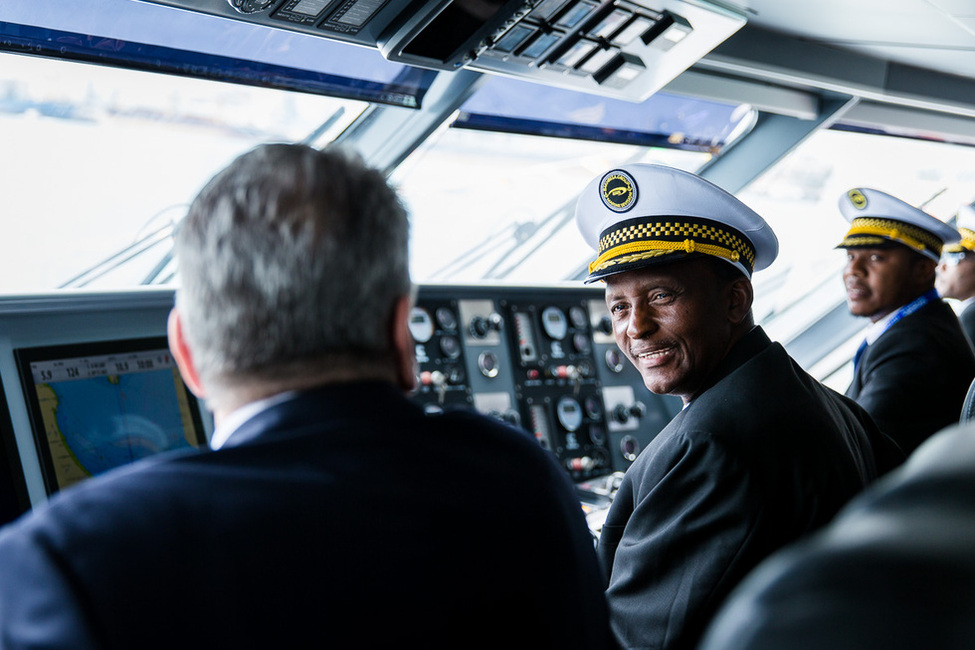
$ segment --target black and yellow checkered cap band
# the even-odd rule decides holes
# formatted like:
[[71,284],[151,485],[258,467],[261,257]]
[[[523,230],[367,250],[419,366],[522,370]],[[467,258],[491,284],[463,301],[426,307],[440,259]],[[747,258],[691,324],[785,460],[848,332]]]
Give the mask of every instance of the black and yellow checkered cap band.
[[674,253],[697,253],[715,256],[733,262],[741,263],[750,273],[754,269],[755,251],[750,242],[738,232],[722,223],[695,217],[662,217],[657,216],[630,219],[615,224],[600,235],[598,257],[589,266],[590,275],[599,274],[613,268]]
[[975,231],[961,226],[958,230],[961,237],[960,241],[945,245],[943,251],[949,253],[967,252],[975,251]]
[[938,237],[924,229],[900,221],[871,217],[859,217],[852,220],[850,229],[843,240],[836,248],[866,247],[881,245],[893,241],[904,245],[918,252],[928,251],[936,257],[941,255],[943,243]]

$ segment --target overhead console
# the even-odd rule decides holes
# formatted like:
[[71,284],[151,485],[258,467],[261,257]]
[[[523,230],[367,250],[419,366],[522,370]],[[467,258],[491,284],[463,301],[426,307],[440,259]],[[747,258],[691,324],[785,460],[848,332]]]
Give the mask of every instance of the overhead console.
[[643,101],[746,24],[743,14],[702,0],[433,0],[147,0],[156,3],[377,48],[389,60],[440,70],[465,68],[517,77],[633,101]]

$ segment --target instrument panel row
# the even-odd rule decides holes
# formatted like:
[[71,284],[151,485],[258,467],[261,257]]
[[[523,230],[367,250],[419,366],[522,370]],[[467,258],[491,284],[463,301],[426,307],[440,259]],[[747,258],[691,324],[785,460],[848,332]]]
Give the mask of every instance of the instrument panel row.
[[[45,295],[0,297],[0,514],[0,525],[73,483],[139,457],[182,446],[206,444],[214,425],[205,405],[184,389],[166,345],[166,319],[174,301],[171,289],[98,294],[59,292]],[[583,286],[544,288],[421,285],[409,324],[415,341],[418,387],[411,398],[429,412],[471,408],[521,429],[554,454],[581,491],[616,479],[680,408],[679,399],[652,395],[615,344],[601,289]],[[119,433],[111,424],[141,403],[146,408],[134,414],[147,426]],[[129,400],[118,399],[118,390],[129,392]]]

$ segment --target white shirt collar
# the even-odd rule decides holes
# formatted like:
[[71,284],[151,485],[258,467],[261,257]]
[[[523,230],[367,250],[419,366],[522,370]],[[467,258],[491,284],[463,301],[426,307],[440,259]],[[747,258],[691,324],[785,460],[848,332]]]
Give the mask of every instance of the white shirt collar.
[[870,326],[867,331],[865,337],[867,344],[869,345],[876,341],[885,330],[888,324],[894,317],[898,310],[894,310]]
[[210,448],[214,450],[220,449],[235,432],[246,422],[260,413],[297,396],[297,391],[287,391],[267,398],[246,404],[233,411],[215,428],[209,444]]

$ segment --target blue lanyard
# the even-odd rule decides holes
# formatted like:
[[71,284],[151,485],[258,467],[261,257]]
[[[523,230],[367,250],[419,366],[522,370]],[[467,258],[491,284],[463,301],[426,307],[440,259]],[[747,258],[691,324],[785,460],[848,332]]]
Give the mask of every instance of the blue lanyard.
[[[892,326],[901,319],[919,310],[927,304],[940,298],[936,289],[932,288],[908,304],[899,309],[888,321],[880,335],[881,336]],[[865,339],[861,344],[856,352],[854,359],[855,370],[863,353],[869,345]]]

